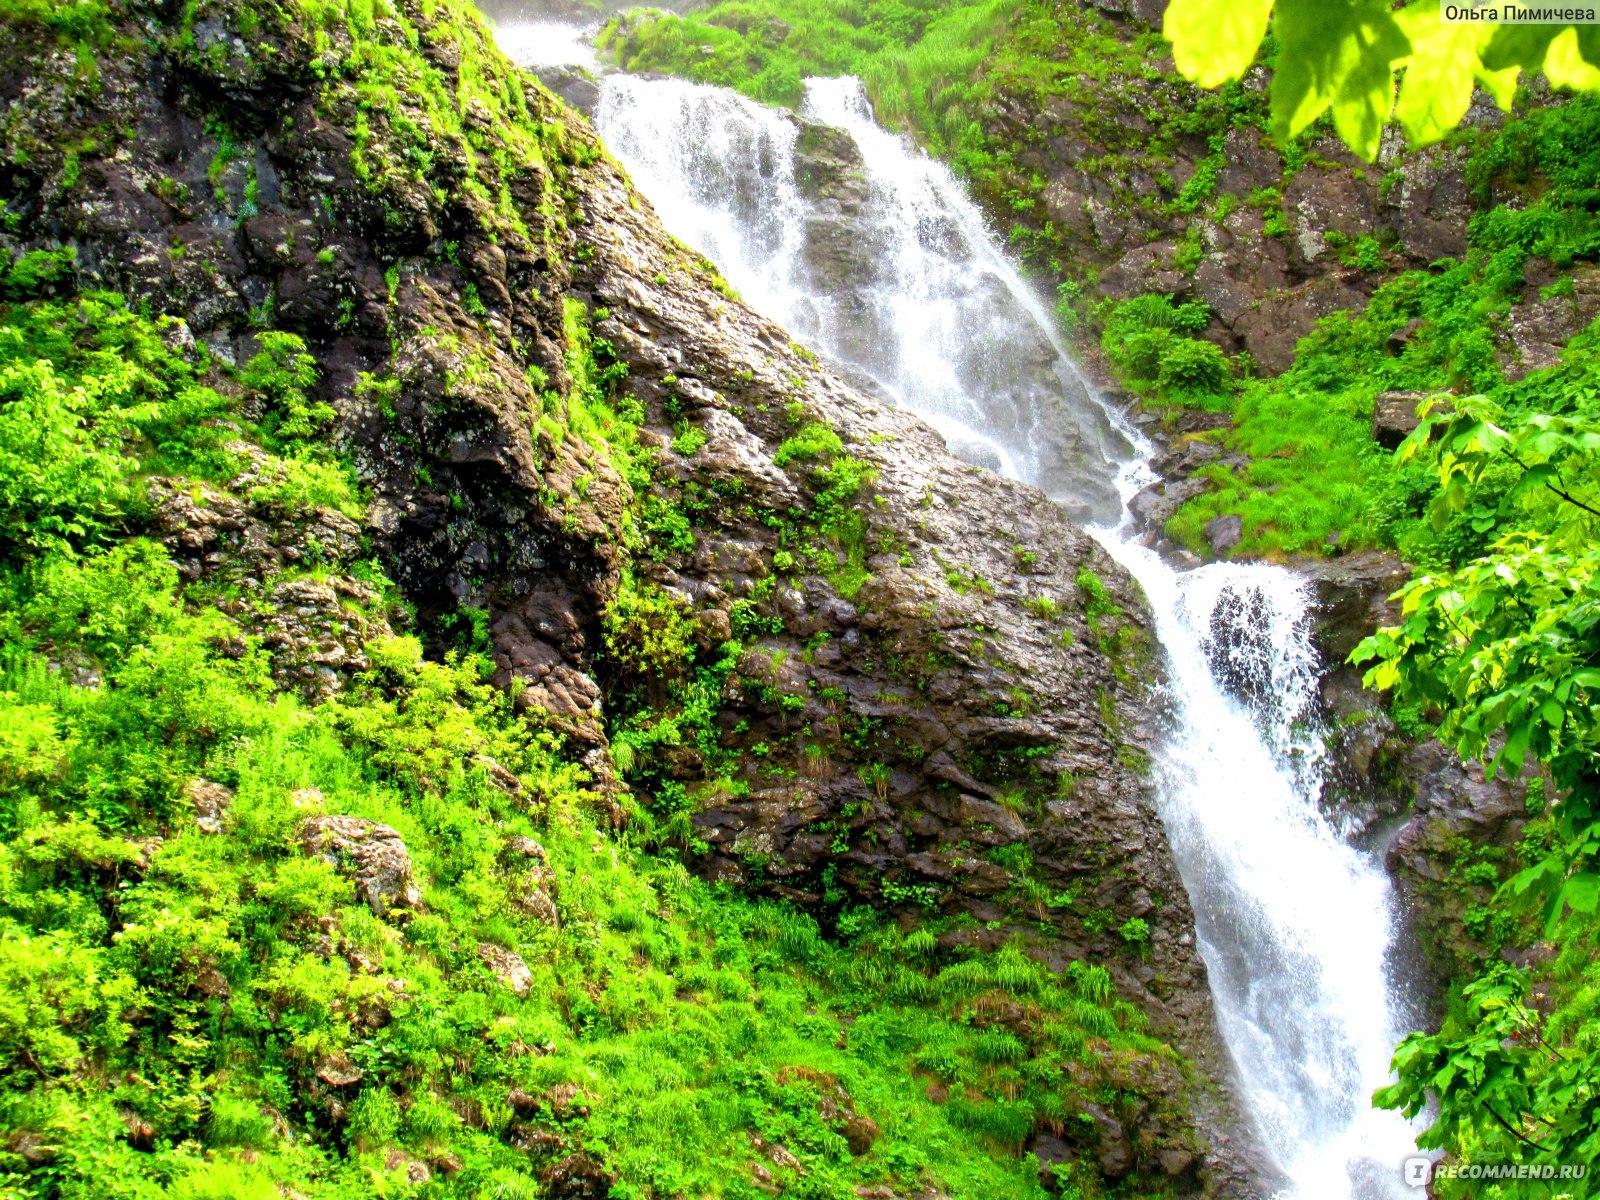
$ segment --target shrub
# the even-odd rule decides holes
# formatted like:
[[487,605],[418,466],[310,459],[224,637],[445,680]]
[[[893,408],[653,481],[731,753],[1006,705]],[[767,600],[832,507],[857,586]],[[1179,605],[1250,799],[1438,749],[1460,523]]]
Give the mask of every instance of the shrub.
[[1129,387],[1159,401],[1186,401],[1208,394],[1224,392],[1232,374],[1227,357],[1216,345],[1189,335],[1205,330],[1211,318],[1205,305],[1193,302],[1175,304],[1169,296],[1146,294],[1112,305],[1103,314],[1102,346],[1121,380]]
[[639,584],[629,575],[606,610],[603,619],[605,645],[609,655],[623,671],[649,677],[668,677],[681,675],[693,659],[693,629],[684,604],[652,586]]
[[1159,363],[1159,381],[1167,387],[1196,392],[1219,392],[1229,380],[1229,367],[1227,357],[1219,347],[1210,342],[1184,338],[1174,338],[1163,348]]
[[332,406],[324,401],[311,401],[306,392],[316,384],[318,373],[315,360],[307,353],[304,341],[294,334],[273,331],[260,334],[261,352],[252,357],[240,373],[240,382],[257,394],[265,409],[267,433],[288,447],[304,449],[323,440],[335,414]]
[[842,453],[843,445],[837,433],[823,423],[813,422],[803,427],[799,432],[785,440],[779,447],[774,456],[774,463],[780,467],[799,460],[830,459]]

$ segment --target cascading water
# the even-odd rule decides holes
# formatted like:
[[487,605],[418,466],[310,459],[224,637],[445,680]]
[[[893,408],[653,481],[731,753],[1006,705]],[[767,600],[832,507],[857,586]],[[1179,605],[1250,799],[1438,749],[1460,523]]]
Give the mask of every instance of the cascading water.
[[574,66],[595,70],[599,64],[587,40],[592,30],[552,21],[525,21],[505,24],[499,27],[498,43],[507,56],[527,67],[554,66]]
[[1145,587],[1168,663],[1169,728],[1155,763],[1163,822],[1192,903],[1222,1033],[1238,1072],[1239,1091],[1265,1148],[1302,1200],[1376,1199],[1410,1194],[1400,1180],[1400,1164],[1415,1151],[1415,1130],[1395,1114],[1371,1108],[1371,1092],[1388,1081],[1390,1052],[1406,1027],[1386,962],[1397,932],[1395,902],[1387,877],[1373,861],[1343,840],[1317,808],[1323,762],[1314,719],[1318,661],[1309,640],[1310,597],[1303,580],[1270,566],[1218,564],[1179,575],[1153,551],[1117,531],[1104,534],[1101,542]]
[[613,75],[604,79],[596,124],[672,232],[711,257],[751,304],[940,429],[958,454],[1031,482],[1103,523],[1096,536],[1145,588],[1167,658],[1169,727],[1155,764],[1160,808],[1193,908],[1221,1029],[1238,1071],[1239,1091],[1263,1146],[1301,1200],[1379,1200],[1411,1194],[1399,1177],[1416,1132],[1397,1116],[1370,1108],[1370,1092],[1387,1080],[1390,1051],[1406,1024],[1385,964],[1396,937],[1395,901],[1383,871],[1339,836],[1317,808],[1324,764],[1314,726],[1318,663],[1309,639],[1311,597],[1298,577],[1271,566],[1218,564],[1180,574],[1134,537],[1124,503],[1150,477],[1146,441],[1097,403],[1054,336],[1051,321],[949,172],[876,124],[857,80],[809,80],[800,120],[715,88]]
[[1114,520],[1120,508],[1108,462],[1131,451],[1052,337],[1050,318],[996,246],[979,213],[947,169],[925,156],[911,154],[873,122],[864,92],[856,79],[808,80],[800,120],[716,87],[613,75],[602,86],[595,125],[673,232],[708,255],[752,305],[939,429],[959,455],[1034,484],[1093,519]]

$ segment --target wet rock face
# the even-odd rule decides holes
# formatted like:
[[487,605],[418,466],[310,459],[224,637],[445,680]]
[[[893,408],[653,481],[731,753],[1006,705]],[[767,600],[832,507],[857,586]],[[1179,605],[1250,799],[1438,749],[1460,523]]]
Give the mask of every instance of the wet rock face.
[[1519,866],[1518,850],[1529,815],[1530,772],[1516,779],[1488,778],[1481,762],[1466,763],[1452,750],[1429,736],[1420,740],[1397,725],[1382,694],[1362,686],[1362,669],[1346,664],[1349,654],[1365,636],[1400,619],[1400,604],[1390,597],[1410,579],[1410,569],[1394,555],[1375,551],[1297,564],[1311,579],[1316,592],[1315,637],[1327,667],[1321,685],[1330,754],[1323,806],[1351,832],[1375,842],[1401,897],[1407,923],[1422,952],[1416,968],[1425,1000],[1441,995],[1450,982],[1474,971],[1489,952],[1489,930],[1469,920],[1471,909],[1486,910],[1495,888]]
[[539,68],[536,73],[547,87],[575,110],[589,118],[593,118],[599,102],[599,83],[592,73],[581,67],[552,66]]
[[1532,370],[1553,367],[1560,361],[1561,352],[1573,335],[1587,327],[1600,313],[1600,268],[1579,267],[1572,271],[1572,287],[1564,294],[1546,294],[1545,290],[1559,278],[1559,273],[1548,260],[1536,258],[1525,264],[1522,302],[1511,309],[1508,318],[1509,346],[1503,347],[1499,356],[1502,369],[1508,381],[1520,380]]
[[[1516,779],[1488,778],[1481,763],[1467,763],[1434,740],[1412,748],[1401,764],[1399,775],[1416,797],[1410,816],[1388,847],[1385,862],[1409,911],[1436,988],[1475,972],[1491,951],[1495,932],[1472,921],[1471,910],[1485,911],[1498,886],[1522,865],[1517,853],[1529,816],[1529,786],[1539,786],[1528,772]],[[1541,792],[1535,790],[1535,812],[1542,811]]]
[[[1145,750],[1149,718],[1131,681],[1153,669],[1138,602],[1121,572],[1041,493],[950,458],[939,438],[913,417],[870,401],[790,350],[783,332],[732,307],[716,322],[705,321],[698,302],[656,282],[647,250],[655,236],[649,213],[629,207],[620,179],[612,198],[592,201],[616,218],[592,231],[597,249],[593,299],[611,315],[596,329],[627,358],[635,388],[673,387],[687,422],[709,435],[698,454],[662,461],[686,486],[727,471],[735,451],[768,460],[795,426],[773,401],[798,379],[811,410],[840,433],[847,451],[874,466],[865,537],[869,578],[848,598],[821,576],[784,576],[773,593],[782,626],[753,637],[729,691],[730,714],[748,723],[744,744],[786,747],[774,770],[757,772],[747,793],[710,797],[694,823],[710,848],[708,871],[811,904],[821,901],[826,870],[839,885],[882,898],[885,879],[947,909],[1003,920],[1013,911],[1016,876],[972,847],[1027,846],[1045,881],[1129,916],[1147,912],[1158,930],[1149,987],[1184,1008],[1197,963],[1169,915],[1185,902],[1134,763]],[[650,569],[652,579],[702,610],[728,607],[766,588],[777,539],[760,518],[726,505],[692,552]],[[1122,679],[1086,618],[1081,570],[1105,580],[1131,639]],[[764,471],[743,477],[757,499],[816,486],[798,471],[776,487]],[[1076,944],[1117,957],[1110,936],[1080,932]],[[1115,729],[1099,716],[1100,689],[1115,700]],[[698,778],[699,764],[687,756],[679,769],[686,784]]]
[[1298,561],[1295,568],[1311,578],[1317,600],[1315,623],[1317,644],[1326,661],[1341,665],[1360,641],[1382,625],[1394,624],[1400,615],[1399,604],[1390,598],[1410,579],[1410,569],[1395,555],[1381,551],[1364,551],[1335,559]]
[[[1157,80],[1115,70],[1067,89],[1041,89],[1025,75],[1003,82],[997,95],[976,115],[988,143],[1012,154],[1015,168],[984,197],[992,217],[1007,229],[1019,221],[1037,234],[1049,257],[1114,300],[1153,292],[1204,301],[1216,316],[1208,335],[1231,351],[1249,351],[1260,370],[1275,374],[1290,366],[1298,343],[1320,319],[1340,310],[1359,310],[1392,273],[1463,255],[1474,200],[1465,180],[1465,146],[1407,150],[1397,136],[1386,140],[1376,164],[1360,162],[1336,137],[1318,138],[1291,167],[1264,131],[1248,124],[1224,128],[1216,140],[1197,133],[1174,135],[1165,127],[1172,116],[1205,112],[1205,93],[1179,78],[1168,60]],[[1163,0],[1092,0],[1092,7],[1111,21],[1094,32],[1131,37],[1143,28],[1160,29]],[[1177,202],[1197,176],[1211,180],[1200,194],[1233,197],[1237,202],[1223,209]],[[1491,126],[1501,120],[1497,109],[1482,96],[1466,116],[1467,125]],[[1019,213],[1011,202],[1034,179],[1043,180],[1038,203]],[[1259,66],[1241,81],[1246,95],[1263,95],[1269,78]],[[1058,17],[1060,36],[1082,35],[1087,14]],[[1535,359],[1547,343],[1538,327],[1529,327],[1525,341]]]
[[[701,800],[694,818],[704,873],[820,907],[828,893],[893,909],[971,914],[986,949],[1018,938],[1055,967],[1092,954],[1211,1079],[1225,1078],[1189,908],[1143,778],[1152,733],[1145,689],[1157,669],[1137,588],[1063,511],[1039,492],[956,460],[928,426],[853,389],[732,298],[663,228],[582,124],[529,76],[510,74],[501,99],[553,130],[540,164],[494,175],[505,126],[468,107],[477,142],[431,130],[425,172],[391,114],[371,110],[358,140],[356,87],[333,69],[349,49],[336,29],[322,81],[310,32],[248,0],[207,0],[189,43],[168,10],[127,0],[144,49],[103,62],[98,91],[77,90],[70,61],[45,48],[14,48],[0,87],[11,107],[0,130],[7,194],[24,199],[0,249],[74,244],[83,285],[114,288],[177,317],[222,360],[246,361],[260,320],[303,336],[321,371],[319,389],[372,497],[365,527],[329,511],[308,528],[285,528],[251,505],[154,485],[152,526],[186,571],[272,587],[294,627],[262,627],[285,685],[321,695],[362,664],[360,642],[389,627],[342,565],[377,552],[429,633],[476,614],[503,687],[566,737],[606,790],[627,787],[607,755],[610,713],[635,683],[605,652],[601,620],[626,566],[684,606],[707,656],[739,632],[745,649],[721,696],[713,734],[741,763],[737,790],[711,779],[694,746],[678,747],[665,772]],[[669,502],[702,495],[686,539],[635,558],[623,536],[646,485],[627,481],[604,445],[575,431],[569,305],[582,305],[626,372],[626,394],[645,415],[639,440],[657,448],[647,495]],[[849,508],[859,520],[859,587],[795,568],[795,543],[820,502],[819,462],[779,455],[802,422],[829,425],[869,479]],[[400,917],[422,901],[398,832],[351,816],[315,816],[300,827],[303,851],[331,858],[375,912]],[[1204,1156],[1207,1130],[1228,1124],[1224,1100],[1175,1087],[1134,1123],[1132,1170],[1163,1171],[1167,1151]],[[443,23],[449,6],[397,0],[429,64],[453,89],[464,51]],[[535,845],[503,864],[513,901],[555,923],[553,882]],[[842,210],[860,191],[847,152],[818,133],[806,171]],[[604,1168],[576,1152],[551,1159],[550,1194],[604,1195]],[[122,130],[69,168],[62,151],[91,128]],[[1149,924],[1148,956],[1131,956],[1114,931],[1134,916]],[[295,577],[312,539],[335,564],[328,579]],[[399,83],[407,120],[428,131],[428,116]],[[485,961],[516,987],[515,963]],[[379,23],[378,35],[403,45],[406,31]],[[463,186],[470,169],[495,185]]]
[[1385,696],[1363,686],[1364,668],[1348,664],[1349,655],[1367,635],[1398,620],[1401,609],[1390,597],[1410,578],[1410,569],[1396,556],[1382,551],[1365,551],[1334,559],[1298,560],[1293,567],[1310,578],[1315,598],[1312,629],[1314,642],[1323,662],[1320,695],[1329,758],[1322,799],[1324,810],[1352,836],[1362,836],[1402,817],[1412,806],[1416,786],[1404,778],[1397,765],[1415,746],[1414,741],[1403,734],[1389,714]]

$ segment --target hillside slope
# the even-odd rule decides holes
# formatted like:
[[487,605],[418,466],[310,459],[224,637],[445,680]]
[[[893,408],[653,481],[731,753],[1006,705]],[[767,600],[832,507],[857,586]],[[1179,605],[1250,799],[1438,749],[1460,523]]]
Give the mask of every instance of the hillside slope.
[[5,1174],[19,1196],[595,1195],[1038,1196],[1041,1182],[1090,1195],[1241,1188],[1205,982],[1187,907],[1143,780],[1152,661],[1136,589],[1043,495],[956,462],[926,428],[851,391],[738,302],[713,270],[668,237],[580,120],[498,56],[461,0],[206,0],[181,7],[147,0],[27,1],[5,9],[0,153],[4,222],[5,671],[0,794]]

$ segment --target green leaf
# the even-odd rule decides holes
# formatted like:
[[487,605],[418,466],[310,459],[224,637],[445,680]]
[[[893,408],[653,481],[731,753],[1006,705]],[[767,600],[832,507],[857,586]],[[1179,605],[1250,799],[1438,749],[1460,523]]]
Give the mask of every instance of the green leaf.
[[1574,875],[1566,881],[1561,894],[1562,902],[1576,912],[1593,914],[1600,905],[1600,875],[1592,872],[1584,872]]
[[1552,698],[1544,701],[1541,707],[1541,713],[1547,725],[1554,729],[1559,729],[1565,720],[1565,710],[1562,704]]
[[1548,47],[1561,27],[1545,25],[1501,25],[1495,29],[1481,55],[1481,61],[1487,70],[1494,72],[1512,69],[1534,71],[1543,66]]
[[1533,730],[1532,723],[1521,722],[1510,727],[1504,747],[1489,764],[1489,773],[1491,777],[1505,771],[1509,776],[1514,776],[1522,769]]
[[1410,53],[1410,43],[1393,15],[1377,0],[1279,0],[1274,29],[1282,45],[1272,89],[1272,109],[1276,137],[1284,141],[1298,134],[1331,107],[1338,132],[1356,153],[1373,160],[1379,148],[1383,128],[1394,106],[1394,67]]
[[1600,26],[1568,27],[1556,36],[1550,44],[1544,63],[1545,74],[1553,85],[1578,90],[1591,90],[1600,89],[1600,42]]
[[1437,0],[1422,0],[1398,15],[1398,19],[1412,46],[1412,57],[1408,63],[1396,113],[1411,141],[1420,145],[1439,141],[1459,124],[1469,108],[1475,82],[1481,71],[1480,52],[1495,27],[1471,24],[1447,24],[1440,20]]
[[1274,0],[1172,0],[1165,14],[1163,32],[1172,45],[1175,62],[1179,71],[1202,87],[1215,87],[1241,76],[1250,66],[1265,35]]

